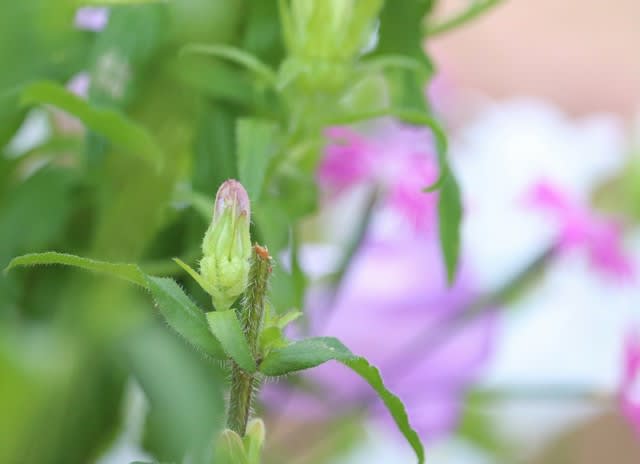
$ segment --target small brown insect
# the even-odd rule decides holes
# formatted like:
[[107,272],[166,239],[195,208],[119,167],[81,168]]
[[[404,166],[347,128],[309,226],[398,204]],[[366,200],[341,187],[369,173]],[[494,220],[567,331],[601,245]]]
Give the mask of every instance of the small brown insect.
[[255,250],[258,256],[263,259],[268,261],[271,257],[270,256],[267,248],[257,244],[255,244]]

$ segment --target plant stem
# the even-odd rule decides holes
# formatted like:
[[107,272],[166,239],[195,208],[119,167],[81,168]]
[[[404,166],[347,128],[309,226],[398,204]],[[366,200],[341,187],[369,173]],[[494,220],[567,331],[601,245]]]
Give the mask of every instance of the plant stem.
[[[268,279],[271,272],[271,258],[266,248],[256,244],[253,249],[252,261],[249,273],[248,285],[241,303],[239,318],[246,338],[254,358],[259,364],[260,358],[258,340],[263,318],[264,308],[268,286]],[[259,384],[260,379],[258,374],[249,374],[234,363],[232,367],[230,398],[227,426],[241,436],[245,435],[247,424],[251,410],[253,395]]]
[[474,1],[472,5],[461,13],[441,22],[441,23],[429,26],[430,25],[425,26],[424,33],[427,37],[432,37],[451,31],[472,20],[484,13],[504,0],[477,0],[479,1]]

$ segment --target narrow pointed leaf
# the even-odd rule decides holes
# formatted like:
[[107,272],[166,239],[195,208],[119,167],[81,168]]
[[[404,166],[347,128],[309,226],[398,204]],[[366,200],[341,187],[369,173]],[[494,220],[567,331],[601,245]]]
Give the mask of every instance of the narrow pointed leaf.
[[179,258],[173,258],[173,261],[177,264],[195,280],[201,287],[204,290],[208,293],[211,293],[211,287],[204,279],[200,274]]
[[69,254],[54,252],[38,253],[28,254],[14,258],[4,270],[5,273],[14,268],[20,266],[25,266],[55,264],[77,267],[83,269],[101,273],[120,278],[135,284],[145,287],[147,286],[144,275],[137,265],[121,263],[112,263],[90,259]]
[[244,67],[273,86],[275,86],[276,78],[275,72],[257,58],[241,49],[227,45],[217,44],[191,44],[184,47],[180,52],[185,54],[192,53],[208,55],[213,57],[225,59]]
[[424,450],[418,435],[411,427],[405,408],[400,399],[386,388],[378,370],[364,358],[355,355],[337,339],[332,337],[316,337],[293,343],[283,348],[275,349],[268,354],[260,365],[260,371],[268,376],[278,376],[314,367],[331,360],[339,361],[361,376],[377,393],[391,414],[397,426],[412,447],[420,463],[424,463]]
[[56,83],[48,81],[37,81],[26,86],[23,90],[21,101],[23,105],[42,104],[52,105],[76,117],[92,130],[102,135],[131,154],[142,158],[160,167],[162,159],[161,150],[151,135],[146,130],[129,119],[124,115],[112,109],[93,107],[86,101]]
[[460,229],[462,218],[462,210],[460,190],[455,178],[450,172],[443,180],[438,203],[439,233],[442,253],[446,268],[447,276],[447,280],[450,286],[454,282],[456,274],[459,255],[460,243]]
[[229,310],[208,312],[206,316],[211,333],[217,338],[225,352],[230,357],[243,369],[250,373],[254,373],[257,368],[247,341],[234,309]]
[[161,313],[169,325],[189,342],[202,351],[216,359],[226,359],[225,352],[219,342],[209,331],[205,314],[183,291],[175,281],[169,278],[146,276],[146,283]]

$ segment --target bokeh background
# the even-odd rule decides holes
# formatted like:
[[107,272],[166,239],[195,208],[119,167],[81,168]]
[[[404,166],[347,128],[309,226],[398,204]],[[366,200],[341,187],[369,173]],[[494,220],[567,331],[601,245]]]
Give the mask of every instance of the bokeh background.
[[[461,186],[464,208],[460,271],[455,285],[448,287],[438,250],[435,197],[419,192],[438,170],[430,132],[387,119],[324,130],[313,172],[295,172],[278,186],[287,198],[287,216],[277,209],[263,210],[275,223],[299,220],[298,270],[286,235],[278,249],[273,303],[306,310],[289,335],[335,335],[380,365],[384,378],[406,403],[411,421],[422,435],[430,464],[556,464],[637,463],[640,459],[639,367],[640,293],[637,274],[640,267],[640,53],[640,3],[633,0],[503,0],[461,27],[431,37],[425,32],[469,7],[470,1],[440,0],[425,19],[422,45],[438,69],[423,92],[448,133],[452,166]],[[246,9],[243,2],[190,1],[160,9],[137,7],[89,10],[79,20],[71,1],[56,5],[35,1],[0,5],[1,108],[0,113],[0,267],[18,254],[51,249],[141,264],[147,271],[174,277],[203,306],[208,300],[169,260],[174,255],[195,263],[206,222],[199,213],[223,179],[236,176],[234,118],[254,114],[270,115],[272,101],[251,101],[247,77],[195,63],[183,77],[177,52],[187,43],[224,41],[240,45],[275,67],[284,52],[274,45],[277,32],[260,28],[259,40],[243,34],[252,14],[274,21],[273,1]],[[186,443],[222,421],[226,372],[192,351],[157,318],[145,292],[68,269],[46,267],[13,272],[0,278],[0,462],[15,463],[178,461]],[[328,365],[312,372],[266,384],[256,409],[268,428],[263,463],[411,463],[415,458],[368,390],[338,366]],[[118,151],[76,119],[47,105],[14,112],[18,86],[42,77],[62,83],[93,103],[116,109],[145,127],[168,153],[169,170],[154,175],[143,161],[113,155]],[[339,284],[334,283],[345,256],[352,258]],[[295,278],[304,275],[304,293]]]

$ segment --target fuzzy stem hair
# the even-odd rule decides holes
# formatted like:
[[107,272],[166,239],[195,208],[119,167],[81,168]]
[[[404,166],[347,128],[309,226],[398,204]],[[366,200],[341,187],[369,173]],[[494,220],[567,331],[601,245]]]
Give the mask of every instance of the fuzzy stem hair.
[[[259,335],[262,323],[268,287],[268,280],[272,269],[271,258],[266,248],[256,244],[253,248],[247,288],[242,299],[238,316],[253,356],[258,361],[260,356],[258,342]],[[251,374],[240,368],[237,364],[233,363],[231,375],[231,384],[229,408],[227,420],[227,427],[244,437],[251,410],[254,393],[260,384],[259,374]]]

